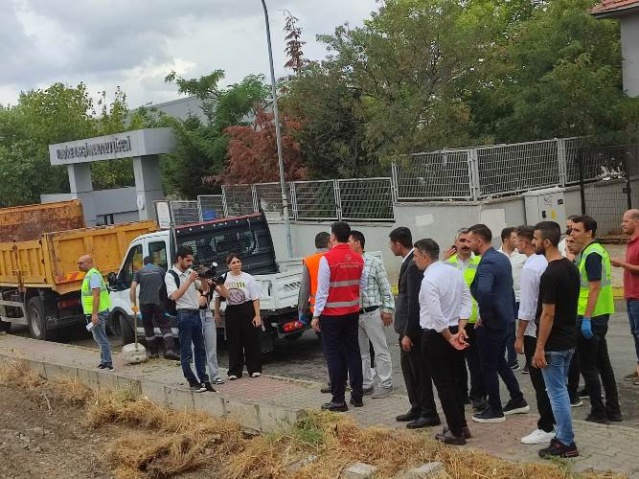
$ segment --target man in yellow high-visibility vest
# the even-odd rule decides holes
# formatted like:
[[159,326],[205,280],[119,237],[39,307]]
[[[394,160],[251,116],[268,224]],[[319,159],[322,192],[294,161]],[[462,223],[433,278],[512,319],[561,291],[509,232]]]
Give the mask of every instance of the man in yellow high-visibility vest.
[[[577,264],[581,280],[578,304],[577,343],[581,372],[585,380],[591,403],[591,413],[586,417],[586,421],[602,423],[622,420],[615,377],[609,358],[606,337],[610,315],[615,312],[611,278],[611,263],[608,253],[602,245],[595,241],[597,222],[591,217],[585,215],[573,218],[573,225],[570,233],[580,254]],[[605,406],[601,396],[602,383],[605,393]]]
[[112,360],[111,347],[107,336],[106,327],[109,310],[111,303],[108,289],[100,272],[94,267],[93,258],[89,255],[84,255],[78,259],[78,266],[80,270],[86,273],[81,288],[81,296],[83,311],[87,319],[87,327],[91,332],[95,341],[100,346],[101,361],[97,368],[101,370],[110,371],[114,371]]
[[[476,301],[472,298],[472,311],[465,328],[469,346],[464,350],[470,378],[470,389],[468,396],[475,410],[482,411],[487,407],[486,396],[481,369],[475,331],[478,315],[478,309]],[[475,277],[480,258],[472,253],[469,244],[469,232],[467,228],[462,228],[457,233],[454,239],[454,245],[444,252],[444,262],[455,267],[462,272],[465,281],[469,288]],[[461,380],[467,385],[467,377]],[[467,375],[466,369],[463,373]]]

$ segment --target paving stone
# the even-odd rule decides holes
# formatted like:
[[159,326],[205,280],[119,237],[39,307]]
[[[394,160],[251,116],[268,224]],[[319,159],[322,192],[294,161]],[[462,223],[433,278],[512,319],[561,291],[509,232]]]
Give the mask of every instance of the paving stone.
[[318,457],[312,454],[297,460],[291,463],[287,467],[287,471],[290,473],[294,473],[305,467],[310,464],[316,461]]
[[450,479],[449,475],[446,471],[444,465],[440,462],[424,463],[423,465],[406,470],[396,476],[396,479]]
[[372,478],[375,473],[378,469],[377,467],[368,464],[360,463],[356,463],[344,469],[341,475],[340,474],[340,479],[367,479]]

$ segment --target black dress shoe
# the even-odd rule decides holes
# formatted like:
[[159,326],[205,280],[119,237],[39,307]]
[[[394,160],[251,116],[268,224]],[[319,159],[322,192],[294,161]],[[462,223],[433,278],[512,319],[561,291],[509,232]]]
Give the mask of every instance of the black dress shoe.
[[321,388],[320,392],[323,394],[327,394],[331,393],[331,388],[330,384],[326,386]]
[[170,350],[169,350],[165,352],[164,357],[165,359],[170,360],[175,360],[179,361],[180,359],[180,355],[174,351]]
[[442,432],[435,435],[436,440],[446,444],[453,445],[466,445],[466,439],[464,435],[458,436],[453,435],[451,431],[445,428]]
[[408,423],[406,427],[410,429],[415,429],[427,427],[437,426],[441,424],[440,418],[437,416],[428,416],[426,417],[420,417]]
[[612,412],[613,411],[607,411],[606,414],[607,419],[612,422],[619,422],[623,421],[623,417],[620,411],[616,411]]
[[350,404],[355,407],[363,407],[363,403],[362,399],[358,399],[352,398],[350,400]]
[[415,412],[411,411],[410,411],[404,414],[400,415],[399,415],[394,419],[399,422],[406,422],[415,420],[419,418],[419,414]]
[[322,405],[320,409],[333,412],[344,412],[348,411],[348,407],[345,402],[339,403],[331,402],[329,402]]

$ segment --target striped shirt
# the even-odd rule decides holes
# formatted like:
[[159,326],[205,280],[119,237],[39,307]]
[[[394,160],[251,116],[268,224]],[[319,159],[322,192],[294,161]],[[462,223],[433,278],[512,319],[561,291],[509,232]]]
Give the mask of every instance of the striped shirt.
[[395,308],[395,304],[390,285],[383,263],[377,258],[364,253],[365,267],[367,277],[366,286],[362,289],[361,296],[361,304],[363,308],[367,308],[376,306],[381,308],[382,312],[393,312]]

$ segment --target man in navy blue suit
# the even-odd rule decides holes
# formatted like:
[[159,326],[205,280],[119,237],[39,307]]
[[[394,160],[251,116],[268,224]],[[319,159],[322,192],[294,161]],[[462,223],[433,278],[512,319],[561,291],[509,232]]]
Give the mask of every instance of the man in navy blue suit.
[[[471,292],[478,305],[480,318],[477,323],[477,337],[482,373],[488,398],[488,408],[474,415],[472,419],[476,422],[495,423],[505,421],[505,415],[529,412],[529,407],[523,396],[516,379],[505,358],[505,354],[510,325],[515,314],[512,269],[509,259],[491,246],[492,232],[486,225],[478,224],[469,228],[470,246],[474,253],[482,256],[475,277],[471,285]],[[502,409],[498,374],[505,383],[512,398]]]

